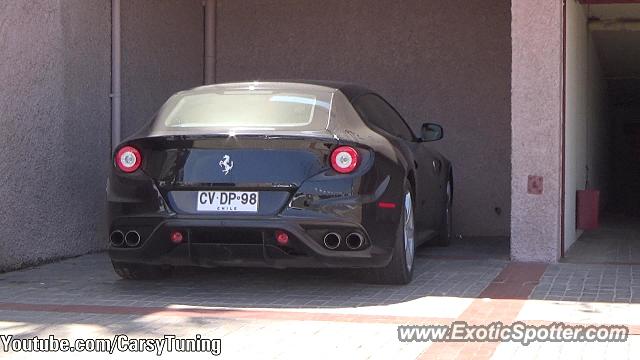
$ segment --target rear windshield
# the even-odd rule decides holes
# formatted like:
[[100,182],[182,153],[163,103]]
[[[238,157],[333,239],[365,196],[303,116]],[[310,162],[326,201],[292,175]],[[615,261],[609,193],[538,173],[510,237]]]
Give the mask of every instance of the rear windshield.
[[[178,94],[171,98],[160,112],[160,120],[166,128],[176,129],[183,128],[257,128],[304,127],[325,127],[329,117],[331,102],[331,94],[327,92],[301,92],[281,90],[250,89],[244,90],[224,90],[212,88],[208,88]],[[315,122],[317,126],[311,126]]]

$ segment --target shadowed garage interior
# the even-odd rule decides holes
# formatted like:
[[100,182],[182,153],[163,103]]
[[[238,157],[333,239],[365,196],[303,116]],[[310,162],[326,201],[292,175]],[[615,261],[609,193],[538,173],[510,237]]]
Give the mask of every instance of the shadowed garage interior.
[[[510,1],[406,1],[398,2],[364,1],[216,0],[213,44],[216,82],[224,82],[269,79],[325,79],[359,83],[376,90],[394,104],[416,131],[423,122],[437,122],[445,127],[445,139],[433,145],[455,164],[454,233],[480,241],[484,238],[505,247],[510,231],[510,78],[511,74]],[[124,3],[123,20],[123,135],[128,135],[149,119],[166,98],[174,91],[198,85],[202,82],[203,12],[200,1],[151,0],[132,0]]]
[[[206,0],[214,5],[211,37],[206,37],[203,0],[120,0],[121,58],[121,90],[118,95],[111,90],[112,1],[105,0],[40,1],[0,2],[0,45],[8,54],[0,66],[0,77],[5,81],[0,98],[3,128],[9,140],[4,145],[2,193],[4,198],[2,232],[6,241],[0,243],[0,270],[9,270],[53,259],[103,250],[107,243],[104,219],[104,194],[106,174],[112,162],[109,146],[111,102],[121,96],[122,137],[130,136],[152,117],[161,104],[173,93],[205,83],[205,48],[210,48],[217,82],[281,78],[307,78],[341,80],[359,83],[379,91],[416,127],[423,122],[438,122],[445,127],[445,140],[433,145],[455,163],[454,232],[477,244],[495,243],[507,248],[511,219],[511,1],[382,1]],[[27,152],[31,160],[28,167],[14,160]],[[26,240],[18,242],[10,240],[15,233],[29,233]]]
[[[640,161],[640,41],[640,4],[614,4],[600,5],[570,1],[568,9],[567,76],[566,163],[565,244],[567,261],[580,262],[611,262],[640,263]],[[599,190],[601,215],[599,228],[580,227],[580,203],[575,194],[585,189]],[[584,203],[583,209],[593,208],[593,204]]]

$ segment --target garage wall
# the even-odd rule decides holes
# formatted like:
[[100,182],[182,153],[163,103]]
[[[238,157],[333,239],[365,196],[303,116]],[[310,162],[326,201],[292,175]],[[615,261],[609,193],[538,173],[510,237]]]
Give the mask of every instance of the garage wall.
[[576,229],[576,191],[586,189],[587,171],[588,166],[589,187],[603,191],[603,200],[606,199],[607,168],[608,152],[607,148],[608,130],[606,95],[607,88],[594,42],[587,26],[587,8],[572,0],[567,2],[567,58],[566,79],[567,93],[566,97],[565,152],[565,249],[566,251],[583,232]]
[[123,0],[121,4],[122,64],[122,138],[129,136],[150,120],[153,115],[169,96],[178,91],[203,84],[204,29],[203,22],[203,6],[201,0]]
[[3,139],[0,143],[0,249],[0,271],[18,267],[52,258],[81,254],[104,247],[106,240],[103,229],[105,182],[110,155],[110,4],[103,0],[18,0],[0,2],[0,82],[0,131]]
[[445,140],[433,145],[453,161],[455,168],[455,232],[467,235],[508,236],[510,229],[510,77],[511,73],[510,0],[456,0],[448,1],[430,0],[382,1],[360,0],[217,0],[216,53],[217,82],[262,79],[327,79],[360,83],[378,91],[396,106],[417,132],[422,122],[436,122],[445,126]]

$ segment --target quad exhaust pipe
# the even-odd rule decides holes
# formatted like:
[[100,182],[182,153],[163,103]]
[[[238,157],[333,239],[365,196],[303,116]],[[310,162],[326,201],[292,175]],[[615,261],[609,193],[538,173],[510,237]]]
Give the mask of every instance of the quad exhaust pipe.
[[135,247],[139,245],[141,241],[141,236],[137,231],[133,230],[126,232],[126,234],[120,230],[114,230],[110,235],[109,239],[112,246],[117,247],[122,247],[124,244],[128,247]]
[[128,231],[125,236],[125,242],[127,246],[131,247],[135,247],[139,245],[141,240],[140,234],[137,231],[133,230],[132,231]]
[[337,249],[340,245],[342,240],[341,236],[338,233],[332,232],[325,234],[323,241],[324,244],[327,249],[333,250]]
[[110,235],[110,241],[113,247],[119,247],[123,245],[124,243],[125,236],[123,232],[119,230],[114,230]]
[[345,239],[345,243],[347,247],[351,250],[357,250],[361,248],[364,244],[364,238],[361,234],[357,233],[353,232],[355,233],[350,233]]
[[[363,235],[357,232],[353,232],[348,234],[345,238],[344,243],[349,250],[358,250],[362,248],[365,244],[365,240]],[[323,242],[325,247],[330,250],[335,250],[339,248],[342,243],[342,239],[341,235],[335,232],[328,232],[324,237]]]

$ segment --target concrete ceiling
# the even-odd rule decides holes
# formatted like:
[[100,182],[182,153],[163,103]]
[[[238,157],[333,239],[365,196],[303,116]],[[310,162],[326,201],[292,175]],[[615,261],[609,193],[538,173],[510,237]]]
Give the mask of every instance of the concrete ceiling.
[[598,51],[605,78],[640,78],[640,32],[640,4],[618,4],[616,5],[594,5],[586,6],[595,45]]
[[590,22],[590,27],[599,57],[603,73],[609,85],[609,95],[614,102],[620,102],[637,101],[640,90],[640,4],[617,4],[615,5],[585,5]]
[[611,4],[607,5],[585,5],[587,8],[591,17],[594,18],[598,18],[602,20],[621,19],[640,19],[640,4]]

